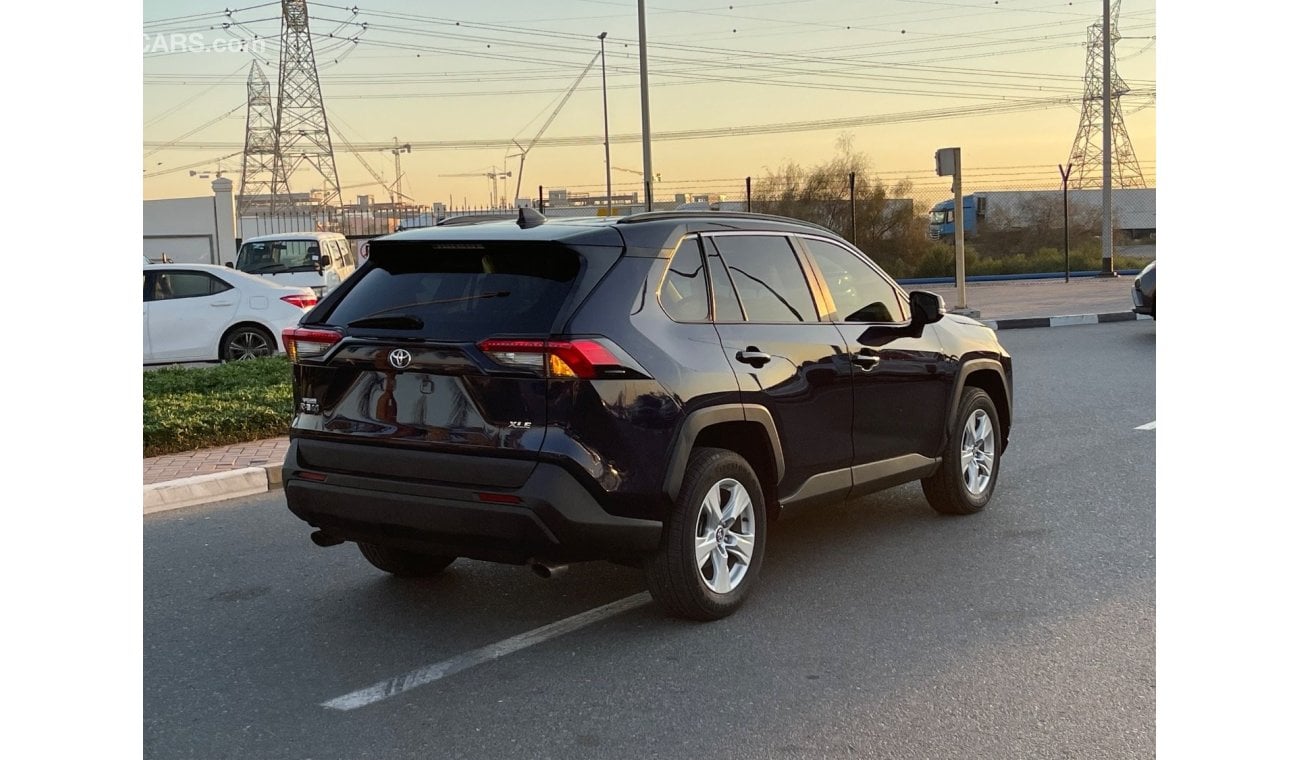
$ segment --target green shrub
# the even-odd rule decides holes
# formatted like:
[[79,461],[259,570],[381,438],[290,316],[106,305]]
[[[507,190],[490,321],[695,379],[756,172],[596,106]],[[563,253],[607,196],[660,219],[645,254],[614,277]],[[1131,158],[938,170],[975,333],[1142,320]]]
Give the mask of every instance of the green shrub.
[[[987,258],[980,253],[979,246],[967,243],[965,247],[966,276],[973,276],[1048,273],[1065,271],[1064,253],[1055,248],[1041,248],[1030,254],[1020,253]],[[953,277],[955,273],[954,251],[951,245],[933,243],[909,270],[891,272],[897,279],[940,277]],[[1099,245],[1095,243],[1070,252],[1070,271],[1076,272],[1101,270],[1101,258]],[[1127,256],[1114,256],[1114,269],[1142,269],[1149,261]]]
[[143,425],[143,452],[146,457],[278,436],[286,433],[292,414],[291,367],[284,357],[235,362],[209,368],[170,368],[144,372]]

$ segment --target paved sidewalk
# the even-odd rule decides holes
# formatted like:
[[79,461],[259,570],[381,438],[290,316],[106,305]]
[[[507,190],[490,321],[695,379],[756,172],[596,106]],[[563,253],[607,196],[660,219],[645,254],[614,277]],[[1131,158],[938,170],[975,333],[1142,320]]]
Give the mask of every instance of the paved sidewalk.
[[[1072,278],[1068,284],[1062,280],[1030,280],[967,284],[967,306],[980,312],[980,319],[987,322],[1082,315],[1108,316],[1115,318],[1131,317],[1131,275],[1115,278]],[[278,468],[283,462],[289,439],[282,437],[144,459],[143,470],[146,499],[167,500],[160,493],[168,490],[179,491],[182,483],[188,494],[206,490],[216,494],[217,487],[211,481],[221,479],[221,474],[230,473],[229,480],[234,483],[242,482],[236,472],[250,468],[268,468],[267,488],[279,487]],[[929,289],[943,297],[949,309],[958,307],[955,286],[907,286],[907,290]],[[177,500],[174,505],[197,503],[198,496],[186,496],[185,501]],[[1068,320],[1054,320],[1052,325],[1073,323]],[[154,509],[172,508],[160,505]]]
[[289,440],[285,437],[274,438],[143,459],[143,484],[147,485],[205,474],[226,472],[251,467],[282,465]]
[[[1131,295],[1133,277],[1099,278],[1095,277],[1074,277],[1067,283],[1062,280],[1031,280],[967,283],[967,306],[980,312],[980,319],[985,321],[1087,314],[1121,313],[1130,312],[1133,306]],[[956,286],[913,285],[904,287],[909,290],[929,290],[942,296],[949,310],[958,306]]]

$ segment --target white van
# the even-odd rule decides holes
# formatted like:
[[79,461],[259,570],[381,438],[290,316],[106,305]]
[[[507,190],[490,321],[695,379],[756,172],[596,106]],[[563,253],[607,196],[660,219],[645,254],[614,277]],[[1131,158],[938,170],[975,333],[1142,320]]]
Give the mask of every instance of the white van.
[[349,276],[357,267],[356,257],[346,237],[340,233],[307,231],[272,234],[249,238],[243,241],[234,266],[237,270],[266,277],[281,285],[311,287],[321,298]]

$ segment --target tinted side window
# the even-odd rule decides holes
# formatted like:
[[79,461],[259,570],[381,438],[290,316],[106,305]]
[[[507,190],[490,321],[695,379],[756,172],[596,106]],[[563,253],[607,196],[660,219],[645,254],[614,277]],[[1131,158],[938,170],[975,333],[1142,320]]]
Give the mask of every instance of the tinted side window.
[[675,321],[681,322],[702,321],[708,318],[708,293],[698,239],[690,238],[682,242],[675,253],[660,289],[659,298],[667,314]]
[[854,322],[902,322],[903,315],[895,290],[883,277],[864,261],[845,248],[821,240],[802,239],[822,274],[832,298],[837,321]]
[[722,322],[738,322],[745,320],[736,291],[724,264],[711,240],[707,240],[705,248],[708,271],[714,297],[714,320]]
[[174,271],[155,273],[152,293],[149,300],[165,300],[206,296],[230,289],[230,285],[205,273],[195,272]]
[[818,316],[809,287],[794,251],[785,237],[769,235],[726,235],[713,238],[723,259],[743,305],[747,320],[751,322],[817,322]]

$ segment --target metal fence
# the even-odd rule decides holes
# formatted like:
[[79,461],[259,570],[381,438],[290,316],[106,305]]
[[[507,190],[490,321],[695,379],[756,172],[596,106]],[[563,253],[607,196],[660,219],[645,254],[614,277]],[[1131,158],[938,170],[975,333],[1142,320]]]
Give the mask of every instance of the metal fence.
[[[787,169],[778,174],[726,179],[677,180],[655,184],[655,211],[687,208],[744,211],[775,214],[819,224],[855,243],[896,277],[947,277],[953,274],[954,202],[949,179],[927,174],[807,171]],[[1097,189],[1062,189],[1059,179],[1053,184],[1040,166],[1031,180],[1018,181],[992,172],[971,172],[963,181],[964,238],[969,275],[1063,271],[1068,254],[1072,272],[1098,267],[1101,250],[1101,191]],[[405,229],[432,226],[449,217],[484,214],[511,215],[513,208],[449,208],[439,204],[428,206],[382,206],[243,215],[239,220],[239,238],[309,230],[338,231],[357,242]],[[1116,268],[1129,268],[1156,257],[1156,189],[1115,188],[1111,199]],[[520,201],[552,218],[631,214],[647,210],[636,183],[614,184],[615,205],[607,210],[604,183],[597,187],[538,188],[537,195]]]

